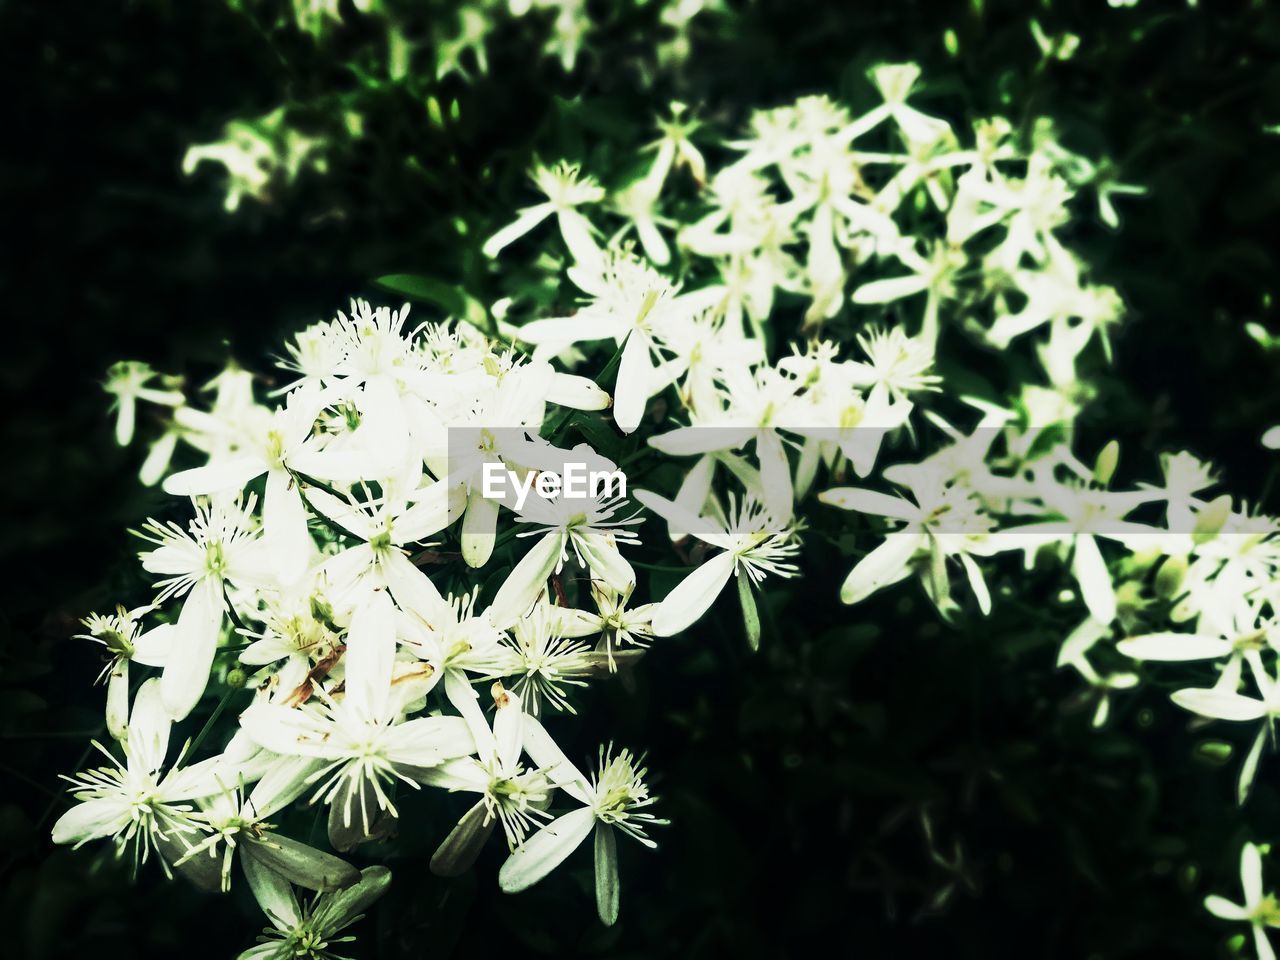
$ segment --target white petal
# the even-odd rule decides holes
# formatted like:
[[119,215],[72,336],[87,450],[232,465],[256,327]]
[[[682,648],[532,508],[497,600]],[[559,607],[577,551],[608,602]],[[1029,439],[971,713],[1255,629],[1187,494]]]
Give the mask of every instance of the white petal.
[[250,480],[267,471],[267,464],[260,457],[238,457],[175,473],[166,478],[162,487],[169,494],[180,496],[193,496],[225,491],[240,490]]
[[623,592],[636,583],[634,570],[626,559],[620,553],[615,543],[611,543],[604,535],[596,533],[585,534],[573,533],[573,539],[577,548],[581,552],[593,578],[601,580],[619,592]]
[[[672,501],[646,490],[636,490],[633,497],[641,504],[667,521],[669,534],[673,541],[692,535],[712,545],[718,545],[723,542],[723,529],[716,529],[716,524],[710,519],[699,516],[691,506],[699,487],[684,500]],[[709,486],[710,472],[707,476]]]
[[1246,904],[1251,905],[1259,903],[1263,897],[1262,866],[1261,854],[1257,846],[1252,843],[1245,843],[1242,849],[1241,858],[1241,880]]
[[366,514],[347,500],[335,496],[319,488],[308,487],[307,498],[309,503],[318,513],[358,538],[367,541],[373,538],[379,531],[375,528]]
[[734,559],[732,554],[725,552],[717,555],[692,572],[660,602],[654,614],[652,625],[656,636],[670,636],[687,628],[699,619],[712,605],[734,572]]
[[364,451],[356,449],[314,449],[309,446],[304,447],[289,454],[287,463],[290,469],[307,477],[340,485],[351,485],[363,479],[370,479],[370,459]]
[[397,475],[404,466],[410,443],[408,423],[398,389],[390,376],[378,375],[366,379],[359,403],[362,418],[356,436],[362,439],[380,474],[387,476]]
[[178,436],[177,432],[171,430],[162,435],[153,443],[139,471],[139,480],[146,486],[153,486],[160,480],[164,472],[168,468],[177,444]]
[[117,834],[128,826],[132,819],[128,806],[114,799],[94,799],[78,803],[59,818],[52,828],[52,841],[57,844],[79,844]]
[[913,274],[906,276],[873,281],[858,287],[851,296],[853,302],[859,304],[867,304],[886,303],[916,294],[926,289],[929,283],[928,278]]
[[466,722],[476,744],[478,756],[483,761],[488,763],[495,751],[494,735],[480,706],[478,693],[462,670],[451,668],[446,670],[443,684],[446,697]]
[[401,609],[412,612],[429,625],[437,623],[444,616],[447,605],[436,586],[424,572],[417,567],[402,553],[395,551],[383,556],[381,564],[383,575],[397,604]]
[[527,323],[518,328],[518,336],[523,342],[546,347],[554,353],[573,343],[613,338],[616,333],[616,326],[600,315],[584,311],[569,317],[548,318]]
[[199,701],[207,685],[218,642],[223,613],[222,606],[221,583],[208,577],[195,584],[185,599],[176,627],[175,642],[161,678],[161,691],[164,703],[173,719],[180,720],[186,717]]
[[561,406],[584,411],[595,411],[607,409],[613,401],[608,393],[586,377],[556,372],[551,382],[551,387],[546,397],[547,401]]
[[346,706],[366,721],[377,722],[382,720],[388,704],[396,648],[395,615],[391,599],[384,590],[372,592],[368,600],[357,607],[348,630],[345,663]]
[[1210,895],[1205,898],[1204,905],[1209,912],[1218,918],[1231,921],[1248,920],[1249,913],[1243,906],[1233,903],[1218,895]]
[[459,717],[443,716],[428,716],[408,721],[391,728],[391,737],[386,750],[388,758],[395,763],[411,767],[430,767],[447,760],[471,755],[476,752],[475,740],[466,721]]
[[107,684],[105,718],[108,731],[114,740],[122,740],[126,737],[128,729],[129,705],[129,659],[119,657],[112,665]]
[[516,220],[494,233],[483,245],[482,251],[486,257],[494,258],[508,245],[535,228],[555,211],[551,203],[543,203],[525,209],[517,216]]
[[498,761],[504,769],[513,769],[518,762],[522,751],[523,733],[525,715],[518,695],[511,691],[505,691],[503,697],[498,703],[493,722],[493,733]]
[[587,806],[564,815],[544,827],[514,850],[499,872],[500,887],[509,894],[523,891],[543,878],[568,857],[590,835],[594,822],[593,811]]
[[537,597],[546,587],[546,581],[559,563],[564,544],[565,534],[561,532],[549,532],[540,538],[510,573],[495,597],[489,611],[491,622],[499,629],[506,629],[527,612]]
[[155,677],[143,682],[136,695],[128,726],[128,749],[131,768],[154,773],[162,767],[168,747],[172,722],[161,695],[161,681]]
[[307,780],[313,772],[318,769],[321,762],[311,757],[297,757],[275,756],[270,766],[249,795],[247,804],[260,820],[268,820],[277,812],[288,806],[305,793],[311,785]]
[[600,249],[593,237],[593,229],[589,221],[581,214],[574,210],[562,209],[557,212],[558,222],[562,236],[576,264],[598,273],[602,257]]
[[684,427],[649,438],[649,445],[662,452],[674,456],[687,456],[725,450],[738,450],[756,433],[751,427],[707,425]]
[[840,487],[821,492],[817,498],[822,502],[846,510],[907,521],[919,519],[920,509],[902,498],[862,488],[848,487]]
[[780,436],[772,430],[759,433],[756,438],[756,451],[761,473],[761,480],[766,503],[774,519],[780,523],[787,521],[792,515],[794,496],[790,463]]
[[625,433],[632,433],[638,426],[643,416],[650,394],[650,385],[654,373],[650,342],[647,336],[638,330],[632,330],[624,345],[615,388],[614,418],[619,428]]
[[1162,661],[1186,661],[1217,658],[1229,655],[1232,649],[1230,641],[1217,637],[1169,632],[1160,632],[1132,637],[1117,643],[1117,649],[1126,656],[1139,660]]
[[298,583],[317,551],[308,529],[308,515],[300,493],[293,478],[284,470],[273,470],[268,473],[262,511],[265,538],[276,573],[282,585],[287,586]]
[[474,488],[469,494],[461,532],[461,545],[463,558],[469,567],[476,568],[483,567],[491,557],[496,540],[496,526],[499,510],[499,502],[485,497],[479,488]]
[[1253,930],[1255,950],[1258,955],[1258,960],[1276,960],[1276,956],[1267,936],[1265,927],[1261,925],[1255,924]]
[[917,532],[890,533],[883,542],[863,558],[852,570],[842,585],[840,597],[843,603],[852,604],[859,602],[877,591],[902,579],[910,572],[909,561],[924,542],[925,534]]
[[1081,534],[1076,537],[1073,565],[1073,573],[1079,584],[1084,601],[1094,619],[1102,623],[1111,623],[1116,615],[1116,598],[1112,581],[1093,535]]
[[1239,805],[1243,806],[1247,799],[1256,776],[1259,762],[1268,734],[1267,726],[1265,724],[1260,727],[1249,752],[1246,756],[1241,768],[1237,785],[1237,801]]
[[175,624],[161,624],[141,634],[134,642],[131,658],[134,662],[149,666],[158,667],[164,666],[170,651],[177,638]]
[[969,554],[961,552],[959,556],[982,615],[989,615],[991,611],[991,597],[980,568]]
[[1247,721],[1259,719],[1267,713],[1264,702],[1213,688],[1189,688],[1174,692],[1170,697],[1176,704],[1192,712],[1202,716],[1233,721]]
[[415,492],[412,506],[395,517],[393,528],[395,542],[401,545],[418,542],[446,528],[456,516],[461,507],[463,488],[459,485],[438,481]]
[[590,804],[590,795],[586,779],[579,769],[571,762],[538,719],[531,715],[525,715],[523,722],[523,747],[525,752],[552,784],[582,803]]
[[255,703],[240,715],[241,729],[256,743],[274,753],[286,756],[329,759],[334,755],[334,747],[329,744],[332,732],[332,724],[308,709],[294,709],[278,704]]
[[115,440],[120,447],[128,446],[134,435],[136,416],[136,399],[132,394],[126,393],[118,396],[118,408],[115,429]]

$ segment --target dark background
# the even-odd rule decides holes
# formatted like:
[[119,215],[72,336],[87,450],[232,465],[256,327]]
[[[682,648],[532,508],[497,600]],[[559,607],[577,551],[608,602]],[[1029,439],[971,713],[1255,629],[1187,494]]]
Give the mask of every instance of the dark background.
[[[250,18],[219,3],[71,0],[0,6],[7,135],[2,157],[4,463],[0,685],[0,910],[6,956],[225,957],[249,945],[262,922],[242,885],[227,904],[145,870],[135,884],[102,846],[53,850],[47,830],[64,807],[56,774],[75,770],[101,722],[95,650],[70,636],[85,613],[148,598],[126,529],[167,504],[135,481],[141,450],[114,448],[100,379],[110,361],[136,357],[200,383],[231,353],[264,371],[284,334],[334,311],[384,273],[418,272],[493,300],[503,278],[477,255],[478,242],[528,199],[522,176],[532,153],[615,160],[652,136],[648,120],[676,95],[731,130],[754,108],[824,91],[864,109],[872,100],[862,72],[879,59],[911,58],[925,65],[923,107],[957,122],[992,113],[1054,116],[1069,147],[1117,162],[1122,179],[1148,186],[1147,198],[1120,201],[1121,231],[1082,221],[1068,238],[1132,308],[1106,388],[1081,425],[1083,452],[1120,437],[1123,481],[1154,477],[1157,451],[1186,447],[1221,464],[1229,490],[1263,498],[1273,474],[1255,439],[1280,417],[1271,356],[1243,332],[1247,320],[1273,326],[1280,141],[1262,128],[1280,122],[1280,6],[1150,1],[1119,11],[1102,4],[740,2],[695,28],[694,56],[679,74],[651,82],[642,67],[655,19],[645,4],[601,6],[604,26],[571,75],[532,54],[539,31],[531,22],[506,27],[491,40],[489,77],[435,83],[424,69],[391,83],[366,58],[379,39],[354,12],[340,37],[321,45],[273,24],[284,4],[261,3]],[[520,898],[498,895],[496,848],[460,881],[433,879],[424,862],[460,807],[449,796],[408,803],[390,893],[358,928],[357,957],[460,956],[511,950],[534,956],[791,957],[812,944],[853,956],[1198,957],[1218,955],[1231,931],[1199,906],[1206,891],[1236,895],[1240,841],[1269,841],[1280,821],[1272,758],[1243,812],[1232,803],[1240,734],[1212,730],[1238,747],[1230,766],[1212,765],[1158,682],[1120,699],[1106,729],[1091,730],[1075,676],[1053,670],[1058,643],[1076,615],[1047,603],[998,602],[994,617],[943,626],[913,586],[849,610],[832,602],[847,563],[814,536],[805,579],[778,590],[759,656],[747,655],[731,596],[695,635],[656,645],[629,689],[607,684],[589,695],[569,741],[582,757],[603,737],[648,749],[669,826],[656,853],[623,843],[623,919],[610,931],[594,920],[588,855]],[[287,104],[300,125],[334,138],[330,169],[226,215],[216,168],[185,179],[179,165],[187,144],[218,138],[223,122]],[[1027,25],[1034,15],[1051,35],[1068,28],[1082,37],[1073,60],[1043,64]],[[339,136],[332,117],[352,105],[366,116],[365,138]],[[458,103],[458,118],[433,126],[423,106],[427,94]],[[1019,583],[1019,596],[1054,596],[1057,577],[1038,573]],[[435,2],[417,20],[422,38],[454,5]],[[941,41],[949,27],[960,41],[953,56]]]

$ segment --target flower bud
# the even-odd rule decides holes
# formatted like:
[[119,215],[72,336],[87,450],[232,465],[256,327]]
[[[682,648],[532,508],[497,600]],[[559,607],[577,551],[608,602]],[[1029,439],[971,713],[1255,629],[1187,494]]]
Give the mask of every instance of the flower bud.
[[1202,544],[1214,538],[1221,530],[1229,518],[1232,507],[1231,495],[1223,494],[1201,508],[1196,515],[1193,533],[1193,540],[1197,545]]
[[1096,458],[1093,472],[1095,480],[1104,487],[1109,484],[1118,465],[1120,450],[1117,440],[1112,440],[1103,447]]
[[1154,589],[1157,596],[1163,599],[1171,599],[1178,594],[1187,570],[1188,565],[1187,558],[1181,555],[1167,557],[1157,571],[1154,582]]

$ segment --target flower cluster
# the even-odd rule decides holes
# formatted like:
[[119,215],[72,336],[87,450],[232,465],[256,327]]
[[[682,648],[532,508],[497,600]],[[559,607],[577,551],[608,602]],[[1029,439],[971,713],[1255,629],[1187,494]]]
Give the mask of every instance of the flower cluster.
[[[1002,575],[1016,554],[1025,568],[1061,570],[1060,603],[1080,625],[1063,637],[1059,664],[1080,674],[1102,725],[1114,696],[1166,661],[1197,663],[1203,681],[1179,688],[1174,703],[1203,717],[1259,725],[1239,782],[1243,802],[1280,707],[1276,651],[1280,524],[1214,491],[1215,471],[1187,452],[1163,456],[1159,482],[1116,484],[1120,447],[1110,442],[1085,462],[1071,440],[1124,309],[1116,290],[1094,281],[1065,237],[1086,210],[1115,228],[1114,197],[1141,192],[1060,143],[1050,122],[980,121],[965,135],[917,106],[918,68],[898,63],[869,72],[880,103],[860,115],[823,96],[753,114],[743,135],[716,141],[683,105],[674,105],[638,174],[540,162],[529,174],[539,198],[490,235],[482,250],[499,267],[533,251],[504,298],[460,322],[406,327],[406,312],[363,304],[297,334],[282,365],[293,375],[273,406],[258,401],[252,375],[232,366],[209,385],[212,403],[191,405],[176,383],[135,362],[111,370],[121,443],[129,441],[139,400],[153,405],[168,425],[147,456],[143,478],[193,502],[193,521],[146,524],[143,568],[159,577],[154,606],[86,620],[89,635],[109,650],[107,726],[125,758],[74,779],[81,803],[58,823],[56,838],[74,843],[108,835],[138,856],[229,881],[234,853],[292,955],[306,955],[386,885],[386,872],[365,870],[281,836],[271,817],[295,802],[327,805],[330,842],[339,853],[389,834],[401,795],[425,785],[478,795],[431,859],[440,874],[465,871],[498,823],[512,852],[498,879],[508,892],[535,884],[594,833],[598,914],[611,923],[619,911],[614,828],[647,844],[654,817],[642,762],[628,751],[602,750],[595,774],[579,772],[542,720],[572,710],[577,688],[634,663],[648,643],[695,627],[734,579],[748,644],[762,642],[761,591],[805,571],[806,530],[842,528],[861,549],[838,593],[850,605],[913,577],[945,620],[969,606],[984,616],[1013,589]],[[645,596],[629,557],[641,515],[616,493],[522,501],[491,497],[482,481],[490,465],[529,480],[574,456],[646,479],[633,498],[665,525],[665,538],[646,531],[649,549],[679,553],[683,579],[664,596]],[[199,742],[166,767],[169,725],[191,714],[212,683],[234,693],[233,674],[247,675],[255,694],[222,754],[188,763]],[[1264,927],[1273,914],[1251,902],[1210,908]],[[1007,382],[983,392],[973,358],[994,357]],[[201,466],[169,473],[179,440],[205,456]],[[130,695],[129,661],[161,670]],[[310,912],[298,907],[290,884],[325,892]],[[556,312],[545,308],[567,279],[579,301]],[[591,443],[564,448],[571,421]],[[618,464],[604,454],[620,440],[631,452]]]
[[[508,530],[498,530],[509,505],[483,496],[481,478],[487,463],[525,476],[571,455],[538,432],[560,410],[605,410],[611,397],[592,382],[520,355],[465,326],[406,326],[407,313],[357,301],[350,312],[299,333],[282,365],[294,375],[277,406],[257,401],[250,373],[231,367],[210,384],[213,401],[201,410],[139,363],[115,366],[107,387],[117,398],[118,438],[129,440],[139,400],[172,412],[172,424],[146,469],[194,511],[190,521],[147,521],[142,568],[157,579],[153,604],[85,620],[87,635],[107,649],[107,727],[118,749],[98,746],[110,764],[70,778],[78,803],[56,823],[55,841],[76,844],[107,837],[139,862],[152,858],[209,886],[229,888],[237,859],[277,931],[252,956],[320,956],[323,942],[387,885],[385,870],[359,872],[337,857],[289,838],[275,828],[279,813],[297,802],[325,807],[331,847],[343,853],[393,832],[404,793],[428,786],[478,795],[475,803],[442,838],[431,867],[445,876],[467,869],[498,824],[513,857],[501,875],[505,890],[523,890],[556,867],[594,828],[599,912],[611,924],[619,913],[614,827],[652,846],[645,827],[657,823],[643,769],[631,752],[602,750],[598,771],[589,778],[568,759],[543,722],[549,713],[572,712],[571,689],[615,672],[652,638],[648,612],[626,607],[637,580],[621,550],[639,543],[625,501],[606,493],[584,503],[535,499]],[[247,683],[253,695],[221,753],[197,758],[203,736],[170,757],[171,726],[191,715],[212,686],[225,703]],[[205,456],[201,465],[171,473],[165,463],[180,439]],[[478,603],[479,577],[500,567],[506,571],[491,603]],[[298,907],[290,884],[324,894],[309,912]],[[444,552],[428,540],[456,530],[461,549]],[[130,665],[160,670],[131,691]],[[558,798],[582,805],[556,818]]]

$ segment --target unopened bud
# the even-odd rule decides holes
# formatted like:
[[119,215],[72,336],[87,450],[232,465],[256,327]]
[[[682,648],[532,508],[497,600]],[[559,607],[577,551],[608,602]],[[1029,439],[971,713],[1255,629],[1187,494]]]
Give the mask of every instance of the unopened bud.
[[1181,554],[1167,557],[1156,573],[1154,587],[1156,595],[1164,599],[1171,599],[1179,593],[1188,565],[1187,558]]
[[1198,545],[1212,539],[1220,532],[1230,516],[1232,505],[1231,497],[1227,494],[1223,494],[1201,508],[1196,516],[1193,532],[1193,540]]
[[1120,453],[1119,443],[1113,439],[1105,445],[1097,456],[1094,467],[1094,478],[1100,485],[1105,486],[1109,484],[1117,467]]

